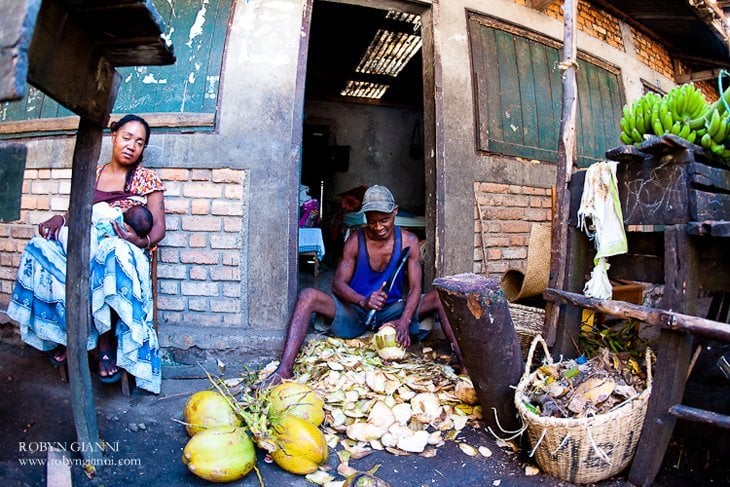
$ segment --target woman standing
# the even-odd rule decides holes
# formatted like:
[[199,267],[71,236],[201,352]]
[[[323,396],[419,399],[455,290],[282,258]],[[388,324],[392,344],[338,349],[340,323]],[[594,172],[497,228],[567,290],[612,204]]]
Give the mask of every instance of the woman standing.
[[[99,379],[107,384],[120,379],[120,368],[124,368],[136,377],[137,386],[159,394],[161,380],[158,338],[153,327],[152,296],[148,256],[145,251],[165,237],[163,184],[155,172],[141,166],[143,152],[149,141],[150,129],[146,121],[135,115],[127,115],[111,125],[112,139],[112,153],[110,162],[97,167],[93,203],[105,202],[123,210],[138,205],[145,205],[153,215],[153,227],[146,236],[140,236],[127,226],[113,223],[116,236],[102,240],[91,257],[90,270],[91,304],[94,327],[90,331],[87,347],[90,351],[98,345]],[[21,338],[27,343],[42,351],[51,351],[50,361],[56,365],[63,365],[66,360],[65,286],[66,270],[66,255],[57,238],[59,231],[66,223],[66,215],[56,215],[39,225],[40,236],[32,238],[22,254],[16,282],[8,309],[8,316],[20,323]],[[70,238],[68,245],[74,245]]]

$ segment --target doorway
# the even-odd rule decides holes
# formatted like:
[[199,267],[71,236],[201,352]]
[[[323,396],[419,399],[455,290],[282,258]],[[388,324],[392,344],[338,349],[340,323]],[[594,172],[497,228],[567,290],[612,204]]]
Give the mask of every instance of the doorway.
[[404,6],[403,2],[393,2],[393,9],[371,8],[365,0],[359,5],[321,0],[314,0],[312,5],[304,104],[300,206],[309,198],[318,200],[320,207],[319,221],[308,222],[321,229],[324,253],[318,276],[314,276],[311,259],[300,259],[299,288],[313,285],[329,291],[333,271],[341,255],[345,235],[357,222],[353,213],[358,209],[365,187],[379,183],[390,188],[396,199],[406,226],[425,241],[427,200],[424,148],[424,81],[420,15],[395,9]]

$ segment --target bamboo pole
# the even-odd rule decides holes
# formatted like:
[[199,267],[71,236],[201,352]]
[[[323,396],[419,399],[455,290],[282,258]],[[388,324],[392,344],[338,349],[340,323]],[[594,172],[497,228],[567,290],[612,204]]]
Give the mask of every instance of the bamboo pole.
[[[555,193],[555,210],[552,215],[551,252],[549,287],[556,289],[564,289],[567,257],[567,227],[569,219],[570,197],[568,186],[573,169],[576,150],[575,144],[577,87],[576,81],[577,57],[577,46],[575,40],[575,33],[577,29],[577,0],[565,0],[563,4],[564,20],[564,39],[560,65],[562,84],[562,106],[560,132],[558,144],[558,158]],[[555,340],[560,307],[552,303],[547,304],[544,334],[547,344],[552,346]]]

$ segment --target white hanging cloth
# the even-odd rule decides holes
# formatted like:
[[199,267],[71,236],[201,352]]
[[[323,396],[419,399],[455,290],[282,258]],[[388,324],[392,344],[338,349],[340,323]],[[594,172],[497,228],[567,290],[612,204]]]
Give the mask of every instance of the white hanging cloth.
[[594,260],[594,268],[591,273],[591,277],[584,287],[584,295],[599,299],[610,299],[612,295],[612,289],[607,273],[609,266],[607,257],[626,253],[628,248],[619,198],[616,177],[617,161],[602,161],[593,164],[587,169],[578,217],[578,226],[589,238],[593,240],[597,250]]

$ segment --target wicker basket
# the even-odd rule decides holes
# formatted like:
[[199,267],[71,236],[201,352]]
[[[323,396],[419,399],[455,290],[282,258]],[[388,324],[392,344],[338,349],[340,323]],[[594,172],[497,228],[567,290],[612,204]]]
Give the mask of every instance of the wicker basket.
[[534,337],[542,333],[545,320],[545,310],[541,308],[537,308],[513,303],[509,303],[510,312],[515,330],[517,334],[520,346],[523,356],[527,354]]
[[644,391],[608,412],[585,418],[563,418],[541,417],[528,410],[524,403],[528,402],[525,391],[535,378],[536,372],[529,373],[536,344],[541,343],[548,365],[553,363],[544,340],[538,334],[533,341],[528,352],[525,371],[516,389],[515,406],[526,427],[532,450],[538,464],[543,471],[560,479],[575,483],[591,483],[601,481],[619,473],[629,464],[634,454],[642,427],[652,384],[650,352],[647,348],[647,386]]

